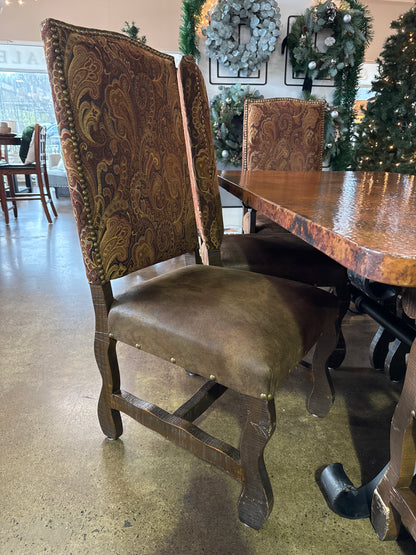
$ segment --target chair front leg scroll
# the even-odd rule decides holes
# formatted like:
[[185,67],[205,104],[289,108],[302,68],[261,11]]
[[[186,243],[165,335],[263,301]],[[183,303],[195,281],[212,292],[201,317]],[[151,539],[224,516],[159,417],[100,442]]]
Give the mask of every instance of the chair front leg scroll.
[[9,219],[7,203],[6,194],[4,184],[4,178],[1,174],[0,179],[0,201],[2,210],[4,214],[5,219],[5,223],[7,224],[9,223]]
[[[16,179],[16,177],[11,175],[7,175],[7,179],[9,190],[9,194],[12,199],[16,196],[16,192],[15,188],[14,179]],[[17,218],[17,207],[16,200],[13,200],[12,203],[14,217]]]
[[266,401],[249,397],[247,401],[247,420],[241,436],[240,449],[241,464],[244,478],[243,486],[238,505],[239,520],[254,529],[259,530],[267,519],[273,507],[273,494],[272,489],[263,458],[264,448],[274,432],[276,424],[275,407],[274,400]]
[[38,186],[39,190],[40,198],[44,212],[48,222],[52,224],[52,221],[47,205],[43,183],[42,171],[40,167],[39,167],[36,173]]
[[329,360],[337,345],[339,333],[339,321],[334,324],[328,326],[319,339],[315,348],[312,365],[313,385],[311,393],[307,403],[307,408],[309,412],[315,416],[324,417],[329,412],[334,400],[335,393],[331,377],[329,373]]
[[116,352],[116,341],[109,336],[107,322],[108,311],[113,298],[110,283],[103,285],[90,285],[94,306],[96,318],[96,329],[94,347],[95,356],[102,378],[102,387],[98,405],[98,415],[100,424],[104,434],[111,439],[117,439],[123,432],[122,420],[119,411],[112,408],[112,394],[120,392],[120,376]]
[[340,302],[338,324],[339,322],[339,327],[338,342],[328,362],[329,368],[338,368],[344,360],[346,355],[346,346],[341,327],[342,321],[349,307],[351,296],[351,289],[349,284],[344,284],[336,287],[335,290],[337,296]]
[[116,340],[104,336],[96,331],[94,348],[96,360],[102,377],[102,387],[98,404],[98,415],[100,424],[104,434],[110,439],[117,439],[122,434],[123,430],[122,422],[120,412],[111,408],[111,404],[112,394],[120,392],[120,381],[118,364],[116,354]]
[[55,207],[53,202],[52,195],[51,196],[49,181],[47,172],[45,166],[42,173],[43,183],[45,187],[46,195],[50,204],[50,206],[55,217],[59,216],[58,215]]

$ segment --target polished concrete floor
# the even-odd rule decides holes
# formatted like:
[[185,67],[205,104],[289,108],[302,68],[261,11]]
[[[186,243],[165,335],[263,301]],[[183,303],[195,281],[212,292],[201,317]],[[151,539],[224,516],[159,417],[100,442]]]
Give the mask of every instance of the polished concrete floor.
[[[333,409],[325,419],[316,419],[306,412],[305,401],[311,385],[309,370],[298,366],[277,394],[277,429],[264,454],[275,496],[274,510],[262,531],[256,532],[239,523],[236,509],[240,486],[236,481],[125,417],[125,431],[121,439],[112,443],[103,437],[95,412],[101,384],[92,349],[94,318],[69,199],[57,201],[59,218],[49,226],[37,202],[19,205],[19,218],[6,226],[0,215],[1,372],[0,409],[1,432],[0,479],[0,553],[31,554],[45,553],[70,554],[252,554],[305,555],[415,553],[415,543],[404,533],[397,542],[379,542],[369,520],[344,520],[329,510],[315,479],[321,468],[330,463],[341,462],[355,485],[372,477],[388,460],[389,423],[401,386],[393,383],[383,374],[368,367],[368,346],[377,326],[365,316],[350,314],[343,325],[349,351],[343,367],[333,373],[337,396]],[[178,368],[131,349],[120,348],[123,387],[171,410],[199,385],[199,377],[191,377]],[[229,392],[218,403],[220,410],[211,412],[201,425],[208,430],[219,429],[223,439],[236,442],[240,424],[238,403]]]

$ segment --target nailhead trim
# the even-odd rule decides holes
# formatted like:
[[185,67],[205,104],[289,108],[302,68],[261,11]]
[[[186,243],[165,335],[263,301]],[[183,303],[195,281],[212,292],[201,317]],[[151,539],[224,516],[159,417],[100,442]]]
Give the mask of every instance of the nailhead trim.
[[[75,159],[78,163],[81,160],[72,111],[69,100],[70,95],[66,85],[63,68],[63,57],[59,42],[59,27],[69,32],[75,32],[82,35],[97,35],[109,38],[120,38],[120,33],[89,29],[84,29],[60,22],[58,27],[55,20],[50,20],[53,50],[56,53],[54,65],[54,69],[59,75],[59,79],[61,83],[63,100],[62,101],[66,111],[66,117],[71,136]],[[86,181],[81,164],[77,166],[78,174],[78,179],[83,197],[89,230],[92,240],[93,251],[95,255],[96,263],[102,285],[106,283],[105,273],[98,247],[98,241],[97,234],[91,214],[88,190],[85,185]],[[174,57],[168,54],[157,51],[141,42],[140,47],[147,51],[160,57],[174,62]],[[123,39],[132,43],[137,47],[137,40],[123,35]]]
[[[325,120],[325,106],[324,101],[317,100],[317,101],[303,99],[299,99],[288,97],[275,97],[277,98],[250,99],[246,99],[245,104],[243,116],[244,117],[243,134],[243,141],[247,146],[248,136],[248,105],[251,104],[263,103],[265,104],[270,103],[274,103],[277,101],[293,101],[302,104],[307,104],[316,106],[320,107],[323,103],[324,106],[323,111],[323,116]],[[322,126],[322,131],[320,140],[321,144],[321,148],[319,156],[320,160],[320,164],[322,167],[323,159],[323,152],[325,137],[325,127],[324,122]],[[242,161],[242,170],[245,171],[247,170],[247,159],[246,155]],[[245,156],[247,153],[245,151]]]
[[[70,131],[75,160],[77,161],[78,181],[80,185],[82,195],[84,202],[84,209],[87,216],[87,220],[89,231],[92,241],[93,252],[95,256],[96,264],[100,279],[102,285],[106,283],[104,268],[102,264],[102,259],[99,250],[97,233],[91,213],[92,213],[86,181],[82,166],[80,162],[81,159],[79,145],[72,110],[70,103],[70,95],[64,75],[63,66],[63,58],[58,40],[59,36],[57,27],[51,22],[52,38],[52,44],[55,53],[59,53],[55,58],[54,69],[60,75],[59,79],[61,83],[62,91],[62,102],[65,109],[65,114],[68,127]],[[72,26],[61,25],[69,30],[75,30]]]

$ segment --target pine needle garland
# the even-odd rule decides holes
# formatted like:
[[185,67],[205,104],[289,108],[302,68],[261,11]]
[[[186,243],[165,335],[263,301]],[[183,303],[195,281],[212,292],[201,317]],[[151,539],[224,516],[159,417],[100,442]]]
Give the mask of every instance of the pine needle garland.
[[354,109],[354,105],[358,90],[360,69],[364,60],[365,49],[371,40],[373,35],[372,28],[372,20],[367,7],[363,6],[358,0],[348,0],[352,10],[360,10],[362,14],[360,26],[360,30],[365,38],[365,42],[357,45],[355,55],[355,62],[354,66],[346,67],[343,72],[336,75],[334,80],[335,88],[333,99],[333,104],[338,107],[343,119],[343,129],[340,135],[336,148],[336,155],[332,155],[331,166],[333,170],[347,170],[351,165],[353,157],[353,141],[354,123],[356,116]]
[[197,30],[201,16],[203,6],[206,0],[184,0],[182,7],[182,23],[180,29],[179,44],[180,52],[184,55],[192,55],[198,61],[200,54],[198,47]]
[[[335,130],[337,138],[329,150],[329,162],[333,170],[346,170],[352,161],[352,141],[354,118],[354,104],[358,88],[359,75],[364,56],[365,48],[372,38],[372,20],[366,7],[358,0],[346,0],[340,3],[339,9],[332,0],[318,2],[312,7],[307,9],[304,15],[298,17],[292,27],[287,39],[291,63],[295,74],[304,74],[305,78],[303,87],[304,97],[308,99],[314,79],[334,78],[335,93],[332,102],[342,121],[342,127]],[[316,46],[315,35],[323,30],[330,30],[332,34],[324,40],[327,50],[322,51]],[[339,123],[334,121],[335,126]]]

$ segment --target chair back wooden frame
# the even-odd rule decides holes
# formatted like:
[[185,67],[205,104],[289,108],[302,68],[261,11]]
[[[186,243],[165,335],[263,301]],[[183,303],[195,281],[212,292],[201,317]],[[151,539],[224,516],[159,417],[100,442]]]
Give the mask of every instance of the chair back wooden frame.
[[[8,211],[9,211],[8,203],[11,203],[15,218],[17,215],[17,201],[30,200],[40,200],[46,217],[48,222],[52,224],[52,219],[48,209],[48,203],[54,216],[57,217],[57,212],[51,196],[46,164],[46,129],[36,123],[34,131],[34,146],[35,160],[34,164],[0,164],[0,202],[5,218],[5,224],[9,223]],[[26,175],[24,176],[36,175],[39,193],[25,192],[19,193],[15,191],[14,181],[13,177],[18,175]],[[4,176],[7,180],[7,193],[4,181]]]

